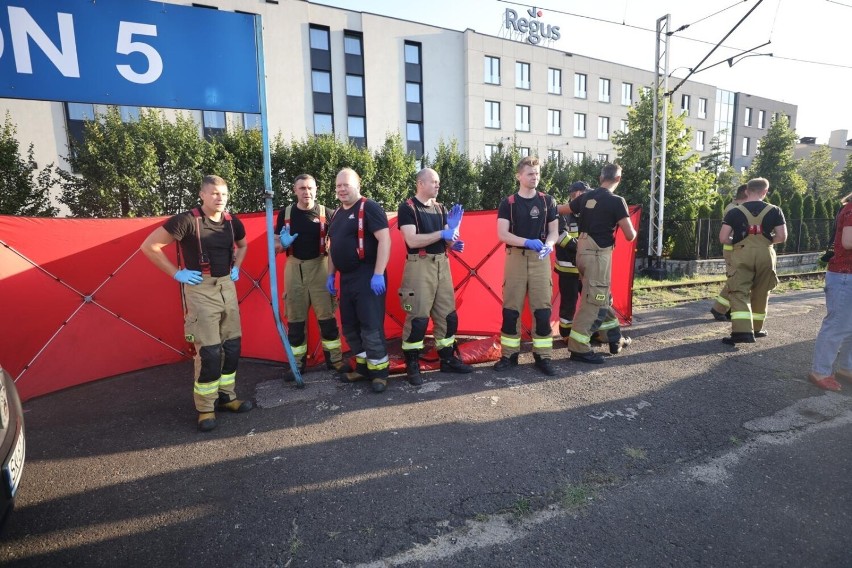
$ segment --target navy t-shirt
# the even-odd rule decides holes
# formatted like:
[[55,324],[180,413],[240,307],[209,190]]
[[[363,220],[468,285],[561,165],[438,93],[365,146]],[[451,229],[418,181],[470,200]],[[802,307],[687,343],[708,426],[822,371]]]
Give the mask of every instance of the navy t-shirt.
[[[407,225],[415,225],[417,234],[427,234],[442,230],[446,224],[446,211],[442,205],[434,201],[431,206],[426,206],[415,197],[410,199],[411,205],[409,205],[408,200],[401,203],[398,208],[398,228]],[[425,252],[429,254],[438,254],[446,252],[446,242],[442,239],[425,247]],[[407,247],[408,254],[416,254],[421,249],[414,249]]]
[[330,253],[333,264],[342,273],[356,271],[362,263],[374,265],[377,257],[378,241],[373,233],[389,227],[386,214],[379,204],[372,200],[367,199],[364,203],[364,245],[365,259],[361,261],[358,255],[358,220],[361,201],[356,202],[350,209],[338,208],[329,225],[329,236],[331,243]]
[[547,225],[558,217],[554,198],[547,194],[541,194],[537,192],[532,198],[521,197],[518,193],[514,193],[514,204],[510,204],[508,197],[502,199],[498,208],[498,219],[507,219],[510,223],[509,232],[525,239],[538,239],[545,240],[548,232]]
[[[309,260],[320,256],[320,204],[316,204],[311,210],[303,210],[292,204],[290,214],[290,235],[299,234],[298,238],[294,240],[289,249],[292,255],[301,260]],[[278,214],[274,233],[279,236],[285,224],[285,218],[286,208],[282,208]],[[325,207],[326,237],[328,233],[328,225],[334,210]]]
[[245,238],[246,234],[244,226],[240,220],[233,215],[231,221],[227,221],[223,215],[220,222],[215,222],[205,216],[202,212],[198,220],[198,225],[201,230],[201,246],[205,257],[203,260],[199,247],[199,240],[196,234],[196,217],[189,211],[174,216],[168,219],[163,226],[170,235],[179,242],[183,259],[183,264],[187,269],[201,271],[203,262],[209,262],[211,275],[215,277],[225,276],[230,273],[234,243]]
[[614,194],[606,188],[600,187],[591,191],[583,193],[569,203],[570,210],[579,215],[579,232],[588,234],[600,248],[605,248],[613,246],[615,242],[615,230],[619,221],[629,216],[629,212],[626,202],[623,197]]
[[[765,207],[770,207],[773,209],[768,211],[764,217],[761,224],[762,235],[771,241],[773,237],[771,234],[775,227],[786,224],[783,212],[779,207],[762,201],[751,201],[740,204],[747,209],[752,215],[756,217],[762,212]],[[748,220],[741,210],[736,207],[724,215],[723,223],[732,227],[732,244],[736,244],[744,239],[748,236]]]

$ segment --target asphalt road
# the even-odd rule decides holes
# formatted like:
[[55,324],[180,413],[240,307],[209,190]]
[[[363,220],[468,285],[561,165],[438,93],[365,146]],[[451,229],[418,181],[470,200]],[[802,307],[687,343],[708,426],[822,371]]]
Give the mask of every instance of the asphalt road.
[[815,337],[825,310],[821,291],[805,291],[771,297],[768,324],[770,336],[736,349],[720,343],[730,327],[711,319],[708,302],[635,313],[632,346],[600,367],[569,362],[561,345],[555,351],[558,378],[537,374],[527,352],[516,372],[497,374],[486,364],[467,377],[430,372],[420,389],[393,380],[384,394],[373,394],[366,385],[343,385],[325,371],[307,373],[305,390],[279,381],[280,368],[265,362],[243,361],[238,376],[238,391],[255,399],[260,407],[246,415],[222,415],[218,429],[206,435],[195,431],[188,363],[150,369],[49,395],[26,403],[27,461],[16,511],[0,544],[0,563],[12,566],[230,566],[479,566],[484,567],[575,566],[852,566],[849,546],[852,541],[852,385],[839,394],[822,392],[805,381]]

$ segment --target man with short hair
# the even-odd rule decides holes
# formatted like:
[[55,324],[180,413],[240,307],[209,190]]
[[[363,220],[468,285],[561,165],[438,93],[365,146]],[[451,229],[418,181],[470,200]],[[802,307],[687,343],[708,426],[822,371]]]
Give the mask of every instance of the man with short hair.
[[774,244],[785,242],[787,237],[786,225],[783,211],[778,207],[763,201],[769,191],[769,182],[764,178],[753,178],[746,184],[747,199],[725,215],[718,239],[723,245],[730,242],[733,246],[732,257],[732,270],[727,282],[730,298],[732,331],[730,337],[723,338],[723,342],[729,345],[740,343],[754,343],[756,338],[766,337],[767,333],[763,328],[767,312],[769,292],[778,285]]
[[502,325],[500,338],[502,353],[500,360],[493,366],[496,371],[506,370],[517,365],[521,339],[521,311],[528,296],[533,325],[532,334],[534,364],[544,375],[552,376],[557,374],[551,363],[553,341],[550,321],[552,304],[552,280],[549,259],[558,235],[558,221],[555,201],[553,197],[537,190],[540,179],[540,164],[537,157],[527,156],[520,160],[516,168],[516,178],[519,184],[518,191],[502,200],[498,208],[497,231],[499,240],[506,245],[505,252]]
[[[284,296],[289,338],[294,356],[298,359],[300,372],[304,370],[306,364],[308,344],[306,333],[306,322],[309,311],[312,306],[319,325],[326,366],[339,372],[350,370],[342,360],[341,343],[335,313],[336,306],[334,297],[330,295],[325,285],[328,273],[327,236],[330,211],[323,205],[316,202],[317,186],[315,178],[309,174],[301,174],[295,178],[293,185],[296,203],[287,206],[278,213],[275,231],[280,236],[275,245],[276,253],[286,252],[288,257],[285,267],[285,279]],[[295,377],[288,366],[283,377],[285,381],[293,381]]]
[[340,317],[344,335],[356,358],[356,370],[340,375],[343,382],[371,380],[373,392],[383,392],[386,388],[389,371],[389,362],[384,333],[386,286],[385,272],[390,256],[391,243],[387,216],[379,203],[361,196],[361,178],[352,168],[343,168],[336,177],[336,193],[341,205],[332,217],[329,229],[329,257],[326,287],[330,294],[336,297],[335,272],[340,271]]
[[[241,327],[238,301],[234,282],[239,279],[239,271],[247,251],[246,233],[242,222],[225,211],[229,196],[226,182],[220,176],[204,176],[200,190],[201,206],[172,217],[150,234],[141,246],[141,250],[156,266],[182,284],[186,302],[185,332],[187,340],[195,346],[194,397],[200,431],[209,431],[216,427],[216,409],[240,413],[250,411],[253,406],[251,402],[238,399],[235,392],[236,373],[241,350]],[[177,268],[162,249],[178,240],[185,268]]]
[[602,355],[591,349],[591,339],[594,333],[605,333],[611,355],[619,353],[623,347],[630,344],[630,339],[622,336],[617,315],[612,307],[611,288],[611,259],[615,241],[615,229],[620,228],[627,241],[634,241],[636,235],[625,200],[613,193],[621,180],[621,167],[616,164],[607,164],[602,168],[599,188],[579,195],[568,204],[558,206],[559,214],[573,214],[579,216],[579,230],[577,264],[581,278],[582,293],[580,308],[574,319],[568,342],[571,361],[600,364],[604,362]]
[[433,335],[440,359],[440,371],[465,374],[473,371],[472,367],[463,363],[458,356],[455,335],[458,325],[453,283],[447,252],[448,247],[462,253],[465,243],[458,238],[464,209],[457,203],[448,212],[436,199],[440,186],[439,174],[431,168],[424,168],[416,175],[416,195],[398,206],[398,226],[406,243],[407,253],[399,294],[401,306],[406,313],[402,336],[402,349],[405,356],[407,377],[410,384],[417,386],[423,383],[419,365],[419,356],[424,347],[424,340],[430,316],[433,322]]
[[[718,321],[725,321],[730,319],[730,309],[729,290],[726,280],[710,311],[714,318]],[[746,200],[747,196],[746,192],[747,184],[742,184],[737,189],[733,201],[725,207],[723,217],[738,205]],[[723,244],[723,258],[725,262],[726,272],[726,276],[730,276],[732,271],[731,256],[733,249],[733,245],[729,242]]]

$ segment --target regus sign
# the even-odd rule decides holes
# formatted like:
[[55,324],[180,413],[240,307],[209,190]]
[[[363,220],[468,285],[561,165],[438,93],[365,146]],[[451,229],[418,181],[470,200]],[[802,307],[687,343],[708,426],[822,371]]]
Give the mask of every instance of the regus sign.
[[505,12],[505,26],[507,30],[512,30],[521,34],[526,34],[525,41],[534,45],[538,45],[542,38],[554,40],[555,41],[561,38],[559,27],[546,24],[534,18],[542,16],[542,12],[531,7],[527,12],[529,18],[523,17],[519,18],[517,13],[514,9],[507,8]]

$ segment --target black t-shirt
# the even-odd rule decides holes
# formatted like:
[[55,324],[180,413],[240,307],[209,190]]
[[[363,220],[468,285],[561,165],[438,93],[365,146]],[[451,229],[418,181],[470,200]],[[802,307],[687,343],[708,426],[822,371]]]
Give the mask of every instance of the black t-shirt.
[[[290,214],[290,235],[298,234],[298,236],[289,247],[290,254],[301,260],[308,260],[316,258],[320,255],[320,204],[316,204],[312,209],[308,210],[299,209],[296,204],[292,204]],[[279,211],[276,222],[275,234],[279,236],[285,224],[286,207]],[[325,207],[326,237],[328,233],[328,226],[333,210]]]
[[558,217],[554,198],[550,195],[537,192],[532,198],[523,198],[518,193],[514,193],[514,204],[509,204],[509,197],[503,198],[498,207],[498,219],[507,219],[510,223],[509,232],[525,239],[538,239],[545,240],[547,235],[547,225]]
[[[206,217],[202,212],[198,220],[198,225],[201,230],[201,245],[205,258],[204,262],[210,262],[210,274],[216,278],[230,274],[234,243],[245,238],[246,234],[244,226],[240,220],[233,215],[231,221],[227,221],[223,215],[221,221],[217,223]],[[196,217],[189,211],[174,216],[168,219],[163,226],[170,235],[180,243],[183,263],[187,269],[201,271],[202,256],[199,250],[199,241],[196,231]]]
[[[446,224],[446,211],[442,205],[434,201],[432,206],[426,206],[415,197],[401,203],[398,208],[398,228],[407,225],[415,225],[417,234],[427,234],[442,230]],[[425,252],[431,254],[438,254],[446,252],[446,242],[442,239],[425,247]],[[420,249],[407,248],[408,254],[417,254]]]
[[341,273],[356,271],[362,262],[368,264],[375,264],[377,256],[378,242],[373,233],[379,230],[389,228],[386,214],[379,204],[372,200],[367,199],[364,203],[364,242],[365,258],[361,261],[358,256],[358,220],[361,201],[356,202],[350,209],[339,208],[331,220],[329,227],[329,235],[331,242],[331,258],[334,265]]
[[[772,235],[771,234],[775,227],[786,224],[783,211],[777,206],[760,201],[752,201],[741,203],[755,218],[763,211],[764,207],[772,207],[773,209],[767,212],[762,221],[761,226],[763,236],[772,241]],[[731,244],[735,244],[745,239],[748,235],[748,220],[741,210],[735,207],[725,214],[723,224],[731,225],[733,239]]]
[[579,229],[581,233],[587,233],[599,247],[606,248],[614,245],[615,241],[614,233],[619,221],[630,215],[626,202],[623,197],[614,194],[606,188],[600,187],[583,194],[568,203],[571,210],[579,215]]

